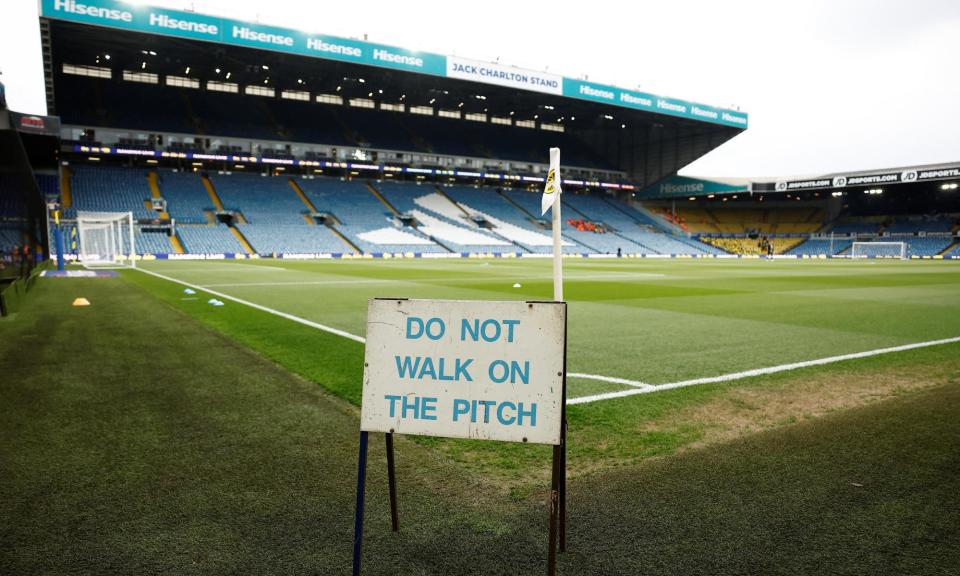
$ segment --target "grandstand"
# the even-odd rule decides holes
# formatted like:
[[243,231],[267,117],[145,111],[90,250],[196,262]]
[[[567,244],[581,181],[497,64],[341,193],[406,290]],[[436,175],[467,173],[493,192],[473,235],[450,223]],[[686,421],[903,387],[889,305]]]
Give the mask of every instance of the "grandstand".
[[[345,48],[331,51],[309,50],[318,37],[295,30],[270,29],[291,51],[260,42],[258,35],[241,42],[225,35],[217,39],[214,53],[205,37],[187,32],[190,23],[255,29],[260,25],[168,10],[162,12],[186,27],[154,27],[158,12],[146,6],[121,6],[98,0],[104,8],[81,15],[66,3],[41,3],[41,23],[49,109],[62,118],[63,185],[59,191],[68,218],[79,210],[132,211],[145,238],[141,249],[160,256],[186,254],[488,254],[535,255],[550,252],[550,228],[529,200],[544,180],[547,148],[561,147],[566,190],[578,197],[566,203],[573,216],[564,225],[564,251],[571,254],[704,255],[716,250],[685,235],[674,235],[628,204],[630,192],[669,175],[745,130],[748,117],[742,112],[532,71],[520,71],[494,63],[463,63],[463,59],[326,36],[321,41]],[[114,8],[123,18],[105,18]]]
[[[957,175],[946,165],[827,175],[798,180],[695,179],[676,175],[680,169],[746,129],[746,114],[528,70],[540,87],[453,74],[460,59],[351,40],[323,37],[366,56],[377,50],[403,56],[390,62],[305,50],[289,50],[221,37],[212,45],[195,35],[154,27],[143,33],[153,8],[127,7],[128,20],[82,18],[57,3],[42,5],[43,53],[47,71],[48,107],[61,116],[63,178],[50,174],[38,182],[50,197],[59,195],[68,218],[79,210],[132,211],[139,223],[140,251],[161,256],[220,254],[274,256],[415,254],[435,256],[473,254],[536,256],[551,252],[551,223],[540,217],[537,191],[543,183],[547,148],[555,145],[563,150],[563,253],[590,256],[736,256],[765,254],[767,242],[778,256],[845,256],[854,241],[903,241],[916,258],[955,254],[956,210],[944,210],[932,187]],[[903,194],[869,195],[869,209],[859,196],[880,180]],[[238,22],[169,10],[184,22],[215,20],[224,27]],[[308,33],[270,29],[288,35],[294,48],[312,41]],[[478,63],[492,75],[502,68],[497,63]],[[923,201],[896,200],[922,190]]]

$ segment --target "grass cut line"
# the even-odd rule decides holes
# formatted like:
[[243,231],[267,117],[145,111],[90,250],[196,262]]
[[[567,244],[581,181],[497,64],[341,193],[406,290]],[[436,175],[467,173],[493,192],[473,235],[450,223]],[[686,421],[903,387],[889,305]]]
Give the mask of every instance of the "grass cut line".
[[254,308],[298,323],[336,335],[361,343],[365,343],[365,338],[348,332],[267,307],[198,285],[193,284],[171,277],[151,271],[140,268],[136,268],[138,271],[172,282],[228,300]]
[[916,349],[960,342],[960,336],[943,339],[909,344],[805,361],[764,368],[755,369],[711,377],[700,378],[659,385],[651,385],[646,388],[637,388],[570,399],[566,400],[568,405],[589,403],[641,394],[704,384],[732,381],[758,376],[857,359]]

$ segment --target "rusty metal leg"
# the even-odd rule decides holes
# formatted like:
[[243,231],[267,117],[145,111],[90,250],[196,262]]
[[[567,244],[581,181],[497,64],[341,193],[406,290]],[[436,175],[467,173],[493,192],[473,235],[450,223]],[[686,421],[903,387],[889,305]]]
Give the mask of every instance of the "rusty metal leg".
[[553,447],[552,475],[550,497],[550,510],[548,559],[547,572],[548,576],[555,576],[556,572],[557,541],[558,531],[559,491],[559,473],[561,454],[561,449],[559,445]]
[[561,435],[559,477],[559,488],[558,492],[559,506],[558,510],[559,532],[559,553],[566,553],[566,453],[566,434],[567,424],[565,418],[562,424]]
[[361,553],[363,534],[363,525],[366,469],[367,462],[368,432],[362,430],[360,435],[358,462],[357,495],[356,500],[354,544],[353,553],[353,576],[359,576],[361,564]]
[[391,510],[391,520],[392,530],[396,533],[399,529],[398,511],[397,500],[397,492],[395,472],[395,465],[393,439],[393,433],[386,433],[386,439],[387,461],[390,504]]

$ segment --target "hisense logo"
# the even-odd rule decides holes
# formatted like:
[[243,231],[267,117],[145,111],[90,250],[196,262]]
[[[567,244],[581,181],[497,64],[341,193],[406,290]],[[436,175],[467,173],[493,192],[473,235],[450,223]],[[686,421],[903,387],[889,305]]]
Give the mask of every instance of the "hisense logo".
[[693,193],[703,192],[705,188],[703,183],[688,183],[684,184],[662,183],[660,186],[660,190],[661,194],[670,194]]
[[99,7],[80,3],[73,0],[55,0],[53,5],[54,11],[66,12],[72,14],[88,16],[101,19],[128,22],[132,22],[133,16],[131,12],[122,10]]

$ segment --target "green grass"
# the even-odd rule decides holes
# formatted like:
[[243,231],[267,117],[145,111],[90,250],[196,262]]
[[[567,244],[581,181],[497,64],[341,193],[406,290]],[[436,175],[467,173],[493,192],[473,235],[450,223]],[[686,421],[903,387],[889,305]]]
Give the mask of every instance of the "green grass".
[[[275,333],[294,329],[231,304],[219,309],[199,304],[161,282],[133,272],[125,279],[41,280],[18,315],[0,323],[0,574],[346,574],[349,569],[358,422],[346,383],[338,397],[278,366],[306,348],[320,360],[349,341],[314,340],[316,330],[295,337]],[[596,459],[616,463],[569,482],[570,551],[560,562],[560,574],[953,574],[960,563],[960,420],[960,375],[953,348],[922,350],[724,386],[707,386],[572,408],[571,466]],[[365,574],[543,574],[547,512],[542,491],[520,483],[509,495],[483,481],[500,467],[538,467],[512,444],[490,454],[500,465],[465,464],[444,457],[446,449],[401,438],[398,447],[402,531],[389,533],[381,435],[371,442]],[[763,412],[766,400],[788,398],[795,387],[816,392],[816,379],[868,392],[874,380],[889,379],[894,392],[866,405],[777,421],[767,430],[693,450],[689,445],[711,432],[683,419],[684,411],[702,408],[735,414]],[[77,295],[91,299],[90,309],[68,306]],[[319,380],[348,377],[335,371],[311,373]],[[907,386],[912,378],[929,381],[923,389]],[[321,370],[304,361],[299,371]]]
[[[565,264],[565,289],[569,304],[569,371],[627,378],[656,384],[960,335],[960,268],[951,262],[848,261],[569,260]],[[549,299],[552,289],[550,261],[537,260],[392,261],[251,261],[157,262],[146,264],[147,269],[357,334],[363,335],[367,300],[378,296],[466,299]],[[709,426],[699,421],[663,423],[670,416],[718,401],[731,386],[789,387],[794,381],[853,371],[908,366],[924,376],[912,384],[925,385],[945,382],[947,371],[960,368],[957,344],[728,384],[714,385],[570,407],[571,473],[575,475],[665,455],[724,436],[723,423]],[[229,302],[224,308],[209,307],[204,296],[186,300],[182,286],[134,271],[125,275],[160,298],[267,356],[272,360],[355,404],[359,402],[363,345]],[[540,466],[542,447],[435,439],[416,439],[469,468],[483,471],[509,491],[526,494],[545,481],[547,470]],[[570,378],[570,398],[626,388],[622,385]],[[788,409],[776,415],[779,423],[804,416],[802,411]]]

